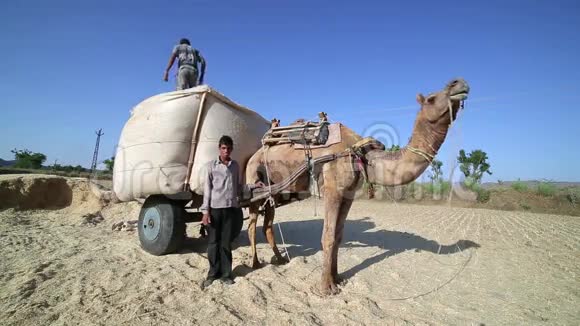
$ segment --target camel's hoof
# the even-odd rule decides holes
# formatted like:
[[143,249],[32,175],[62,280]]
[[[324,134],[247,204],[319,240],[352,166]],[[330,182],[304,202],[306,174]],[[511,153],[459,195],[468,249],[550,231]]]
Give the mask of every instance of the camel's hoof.
[[254,259],[251,265],[250,265],[252,269],[258,269],[262,267],[262,264],[257,260],[259,259],[255,259],[255,261]]
[[325,296],[331,295],[335,295],[340,293],[340,290],[336,284],[332,283],[328,284],[323,284],[320,289],[320,293]]
[[286,257],[280,256],[273,256],[271,259],[270,263],[274,265],[283,265],[288,263],[289,261]]
[[341,285],[345,285],[347,282],[347,280],[337,275],[333,277],[335,285],[336,284]]

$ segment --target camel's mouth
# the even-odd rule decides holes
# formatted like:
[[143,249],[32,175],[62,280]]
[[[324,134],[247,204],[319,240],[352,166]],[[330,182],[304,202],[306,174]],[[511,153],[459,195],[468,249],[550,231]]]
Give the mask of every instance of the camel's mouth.
[[466,99],[467,99],[470,90],[469,86],[466,81],[460,78],[452,81],[448,84],[446,88],[449,90],[449,96],[452,101],[462,101]]
[[466,99],[467,99],[469,91],[470,90],[462,90],[462,91],[454,93],[455,94],[450,94],[450,99],[454,101],[462,101]]

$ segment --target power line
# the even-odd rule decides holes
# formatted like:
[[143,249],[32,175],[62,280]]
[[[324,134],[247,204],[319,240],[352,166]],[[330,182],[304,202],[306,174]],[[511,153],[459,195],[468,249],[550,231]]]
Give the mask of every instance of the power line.
[[98,151],[99,149],[100,137],[105,134],[103,132],[102,134],[102,129],[99,129],[99,130],[95,132],[97,136],[96,144],[95,146],[94,153],[91,166],[91,172],[90,170],[91,176],[96,170],[98,155]]

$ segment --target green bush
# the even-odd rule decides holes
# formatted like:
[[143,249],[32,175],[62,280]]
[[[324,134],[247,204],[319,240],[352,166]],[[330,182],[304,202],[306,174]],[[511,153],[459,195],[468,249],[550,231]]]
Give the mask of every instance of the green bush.
[[520,204],[523,209],[526,210],[530,210],[531,208],[531,206],[530,206],[525,203],[522,203]]
[[538,184],[537,189],[538,194],[542,195],[543,196],[549,197],[553,196],[556,192],[557,189],[556,188],[553,184],[546,182],[542,182]]
[[528,190],[528,185],[523,182],[521,182],[518,178],[518,181],[516,181],[513,183],[512,183],[511,187],[515,190],[519,192],[524,192]]
[[442,181],[440,182],[435,184],[435,186],[434,190],[436,191],[440,191],[441,194],[447,194],[450,192],[451,188],[451,183],[449,182]]
[[451,185],[450,182],[440,181],[436,182],[435,182],[424,184],[423,186],[423,190],[428,194],[439,194],[441,195],[448,194],[451,189]]
[[489,201],[491,195],[490,191],[483,188],[478,184],[476,183],[464,183],[465,188],[466,187],[477,194],[477,201],[481,203],[485,203],[485,202]]
[[491,195],[489,190],[484,189],[480,187],[478,187],[476,191],[477,195],[477,201],[481,203],[485,203],[485,202],[489,201]]
[[405,186],[404,191],[404,197],[407,198],[415,198],[415,192],[419,190],[421,186],[417,183],[414,181]]
[[580,190],[577,188],[569,188],[566,197],[569,202],[575,207],[578,203],[580,199]]

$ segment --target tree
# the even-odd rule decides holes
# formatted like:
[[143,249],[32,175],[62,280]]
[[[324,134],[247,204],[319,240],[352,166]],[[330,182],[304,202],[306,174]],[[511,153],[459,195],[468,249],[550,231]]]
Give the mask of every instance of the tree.
[[38,169],[42,168],[42,164],[46,161],[46,156],[41,153],[33,153],[27,149],[21,150],[14,149],[10,152],[14,153],[16,162],[13,166],[19,168]]
[[458,158],[458,162],[460,163],[460,169],[466,177],[466,183],[473,184],[480,183],[484,172],[490,175],[493,173],[489,170],[490,168],[490,164],[486,162],[488,158],[486,153],[479,149],[477,150],[473,150],[470,154],[466,155],[464,150],[460,150]]
[[400,150],[400,146],[398,145],[393,145],[389,148],[387,148],[384,150],[391,152],[397,151]]
[[435,159],[436,160],[433,160],[430,166],[431,166],[431,173],[429,176],[432,182],[437,182],[441,180],[442,172],[442,167],[443,163],[440,161]]
[[115,157],[110,157],[112,158],[103,161],[103,162],[105,165],[108,172],[112,172],[113,170],[114,165]]

